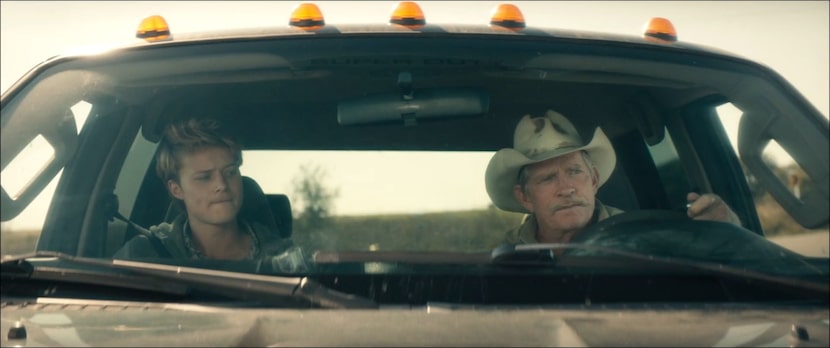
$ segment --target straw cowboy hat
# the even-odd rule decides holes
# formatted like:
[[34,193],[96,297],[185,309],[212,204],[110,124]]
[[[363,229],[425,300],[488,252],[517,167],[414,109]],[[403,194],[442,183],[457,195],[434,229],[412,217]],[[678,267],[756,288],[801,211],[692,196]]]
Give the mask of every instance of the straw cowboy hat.
[[616,164],[616,156],[610,141],[601,129],[597,128],[590,143],[583,145],[581,138],[573,124],[562,115],[549,109],[543,117],[532,118],[527,114],[519,121],[514,134],[514,147],[502,149],[495,153],[488,165],[485,175],[486,190],[492,201],[500,209],[517,212],[528,212],[516,199],[513,192],[513,188],[518,182],[518,173],[523,166],[582,150],[587,151],[598,170],[599,176],[599,186],[605,183],[611,174]]

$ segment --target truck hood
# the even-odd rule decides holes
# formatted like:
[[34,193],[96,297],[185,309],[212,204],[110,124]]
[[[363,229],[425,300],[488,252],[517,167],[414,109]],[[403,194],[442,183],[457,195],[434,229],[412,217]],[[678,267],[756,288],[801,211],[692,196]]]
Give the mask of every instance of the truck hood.
[[828,308],[820,306],[716,305],[689,304],[544,307],[488,307],[440,305],[421,307],[382,308],[378,310],[310,310],[245,308],[226,306],[66,300],[50,299],[48,303],[4,303],[2,314],[2,346],[9,346],[273,346],[568,346],[572,347],[621,346],[828,346]]

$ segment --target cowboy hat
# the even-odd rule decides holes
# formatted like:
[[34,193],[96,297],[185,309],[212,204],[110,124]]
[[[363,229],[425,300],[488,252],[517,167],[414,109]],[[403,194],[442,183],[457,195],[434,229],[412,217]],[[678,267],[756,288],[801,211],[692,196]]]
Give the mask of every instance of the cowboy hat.
[[616,164],[616,156],[610,141],[599,127],[595,130],[593,138],[589,144],[583,145],[581,138],[573,124],[562,115],[552,110],[548,110],[544,117],[532,117],[526,114],[517,124],[514,135],[514,147],[502,149],[496,152],[489,162],[485,175],[486,190],[492,201],[500,209],[517,212],[528,212],[514,196],[513,189],[518,182],[518,174],[523,166],[582,150],[587,151],[599,174],[599,186],[605,183],[611,174]]

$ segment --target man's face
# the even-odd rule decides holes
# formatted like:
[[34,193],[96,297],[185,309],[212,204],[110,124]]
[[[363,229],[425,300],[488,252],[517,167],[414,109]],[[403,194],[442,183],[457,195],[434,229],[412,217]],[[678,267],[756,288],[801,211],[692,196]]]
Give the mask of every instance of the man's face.
[[227,148],[211,146],[199,149],[191,153],[182,154],[178,183],[172,180],[168,181],[168,188],[173,196],[183,201],[187,211],[188,218],[191,222],[216,225],[234,224],[242,202],[242,184],[238,164],[231,151]]
[[592,217],[595,204],[595,197],[598,187],[598,173],[594,167],[589,167],[579,151],[527,166],[528,178],[526,192],[518,184],[514,188],[514,193],[519,201],[529,211],[536,214],[540,226],[549,230],[566,232],[584,228]]

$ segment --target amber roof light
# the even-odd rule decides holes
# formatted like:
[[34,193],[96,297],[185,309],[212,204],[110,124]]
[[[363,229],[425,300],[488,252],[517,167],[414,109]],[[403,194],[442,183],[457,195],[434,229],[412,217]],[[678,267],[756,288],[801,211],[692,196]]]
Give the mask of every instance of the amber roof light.
[[151,42],[167,40],[172,39],[171,33],[168,25],[165,19],[159,15],[153,15],[142,20],[136,32],[136,37]]
[[677,34],[672,23],[667,19],[659,17],[651,18],[644,28],[643,38],[647,41],[665,43],[673,43],[677,41]]
[[399,2],[394,9],[389,22],[391,24],[403,26],[412,29],[417,29],[423,27],[426,23],[424,14],[420,7],[417,3],[409,1],[402,2]]
[[491,11],[491,17],[490,26],[496,26],[516,31],[524,29],[526,26],[524,18],[522,13],[517,6],[510,4],[500,4]]
[[325,21],[321,11],[317,5],[312,3],[301,3],[295,7],[290,17],[289,24],[290,26],[309,31],[317,30],[323,28],[325,25]]

